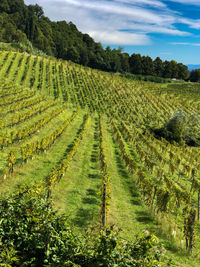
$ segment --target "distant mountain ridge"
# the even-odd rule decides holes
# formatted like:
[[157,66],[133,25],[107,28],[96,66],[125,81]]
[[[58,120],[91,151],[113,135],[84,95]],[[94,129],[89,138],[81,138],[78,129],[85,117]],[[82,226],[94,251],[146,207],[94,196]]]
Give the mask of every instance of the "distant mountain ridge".
[[191,64],[187,65],[187,66],[189,70],[190,71],[191,71],[195,69],[199,69],[200,67],[200,63],[199,65],[192,64]]

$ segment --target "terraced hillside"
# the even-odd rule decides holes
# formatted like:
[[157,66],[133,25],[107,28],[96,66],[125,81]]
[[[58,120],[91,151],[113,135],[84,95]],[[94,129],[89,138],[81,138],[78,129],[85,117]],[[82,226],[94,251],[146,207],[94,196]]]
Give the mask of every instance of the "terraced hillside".
[[184,111],[186,115],[192,114],[199,114],[200,103],[198,89],[192,85],[171,85],[167,87],[152,83],[144,83],[130,80],[123,78],[118,75],[105,73],[80,66],[73,63],[49,58],[43,58],[22,53],[3,51],[0,54],[0,143],[1,147],[0,158],[1,194],[8,194],[22,184],[41,183],[53,198],[56,206],[69,215],[72,223],[80,230],[99,222],[104,215],[104,206],[106,206],[106,220],[108,224],[114,223],[123,229],[122,235],[129,239],[143,229],[154,231],[163,241],[167,247],[176,252],[185,247],[185,243],[192,246],[195,238],[194,260],[194,265],[190,265],[192,260],[182,256],[182,266],[197,266],[195,262],[199,260],[198,252],[200,247],[199,202],[200,197],[199,148],[175,143],[170,143],[163,138],[157,139],[150,129],[162,127],[178,109]]

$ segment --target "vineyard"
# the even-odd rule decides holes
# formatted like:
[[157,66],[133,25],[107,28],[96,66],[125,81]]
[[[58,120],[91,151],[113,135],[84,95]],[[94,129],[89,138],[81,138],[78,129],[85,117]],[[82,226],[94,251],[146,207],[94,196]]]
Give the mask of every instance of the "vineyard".
[[[56,207],[68,214],[71,221],[80,231],[99,222],[106,224],[114,224],[123,229],[122,234],[127,240],[144,229],[155,232],[179,262],[183,261],[180,266],[198,266],[194,263],[199,260],[200,238],[200,174],[199,163],[200,151],[198,147],[170,142],[163,138],[157,138],[151,129],[162,128],[176,112],[180,110],[189,117],[192,113],[198,116],[200,108],[199,91],[199,86],[191,84],[176,84],[162,85],[148,82],[134,81],[122,77],[118,74],[110,74],[84,67],[77,64],[48,57],[44,58],[23,53],[4,51],[0,51],[0,142],[1,150],[0,164],[1,194],[8,194],[16,190],[19,185],[30,185],[38,183],[42,184],[47,191],[48,196],[53,198]],[[187,255],[179,259],[178,253],[193,250],[194,265],[187,259]]]

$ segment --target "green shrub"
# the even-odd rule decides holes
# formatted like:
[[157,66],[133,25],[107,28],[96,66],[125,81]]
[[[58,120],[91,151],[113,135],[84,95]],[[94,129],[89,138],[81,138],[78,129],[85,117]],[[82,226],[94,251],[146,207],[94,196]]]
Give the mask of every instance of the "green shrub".
[[11,43],[11,47],[20,52],[25,52],[39,56],[46,57],[47,55],[42,51],[34,47],[33,47],[32,43],[28,40],[24,42],[21,42]]
[[[58,266],[58,264],[66,262],[67,259],[76,254],[77,246],[77,239],[73,234],[70,228],[66,223],[66,217],[59,215],[53,211],[51,203],[47,200],[43,194],[38,193],[39,188],[29,189],[27,188],[6,199],[1,199],[0,202],[0,249],[1,253],[0,260],[0,267],[4,263],[10,264],[13,266]],[[11,264],[11,259],[5,256],[11,254],[13,259]]]
[[185,143],[191,146],[200,146],[200,120],[197,114],[192,113],[188,115],[187,116],[184,111],[180,110],[176,112],[162,128],[154,130],[155,134],[160,137],[163,137],[169,141],[172,142],[174,141],[178,143],[183,144]]
[[182,111],[181,110],[177,112],[176,112],[170,119],[167,123],[165,127],[166,127],[166,132],[170,135],[170,139],[174,140],[177,142],[181,142],[183,141],[185,137],[185,133],[187,124],[187,118],[186,114]]
[[80,237],[75,235],[69,226],[65,215],[60,215],[52,209],[52,202],[48,200],[40,187],[28,188],[20,189],[19,192],[5,199],[0,199],[0,266],[72,266],[94,267],[107,266],[167,266],[161,261],[165,259],[164,254],[165,251],[159,243],[157,238],[145,230],[134,242],[128,242],[119,238],[118,230],[114,227],[109,227],[103,231],[96,227],[90,228],[84,236]]

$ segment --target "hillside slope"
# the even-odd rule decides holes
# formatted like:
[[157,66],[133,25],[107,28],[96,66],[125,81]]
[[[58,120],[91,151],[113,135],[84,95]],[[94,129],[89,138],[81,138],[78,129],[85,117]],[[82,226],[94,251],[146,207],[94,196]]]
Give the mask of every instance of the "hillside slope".
[[[7,194],[16,190],[18,185],[25,184],[41,183],[53,197],[56,207],[69,214],[71,222],[81,231],[89,226],[99,222],[102,216],[103,194],[105,184],[107,189],[107,196],[106,200],[107,212],[106,220],[110,224],[114,223],[123,229],[122,235],[129,239],[144,228],[156,233],[175,257],[181,261],[181,266],[195,266],[199,256],[198,252],[200,245],[199,234],[195,235],[196,245],[193,252],[196,257],[191,265],[191,260],[182,254],[180,259],[177,251],[184,248],[183,242],[185,238],[183,230],[189,220],[191,212],[195,210],[199,214],[199,193],[200,188],[198,164],[200,151],[198,147],[190,147],[168,142],[164,139],[159,140],[152,134],[151,129],[162,127],[177,110],[183,110],[187,116],[191,113],[199,114],[200,102],[196,96],[198,92],[198,86],[183,84],[162,87],[158,84],[133,81],[121,77],[115,74],[110,74],[84,67],[73,63],[52,58],[44,58],[23,53],[0,51],[0,78],[1,82],[0,93],[0,131],[1,135],[0,170],[2,184],[0,190],[1,194]],[[199,233],[199,221],[196,215],[195,224],[195,231]]]

